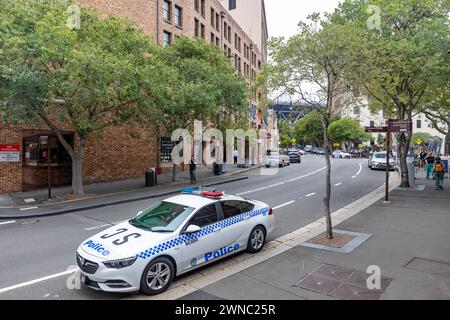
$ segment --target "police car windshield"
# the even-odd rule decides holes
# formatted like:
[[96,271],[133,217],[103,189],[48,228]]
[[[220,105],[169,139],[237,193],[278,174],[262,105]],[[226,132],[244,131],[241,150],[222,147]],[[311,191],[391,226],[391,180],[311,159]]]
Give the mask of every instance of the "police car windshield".
[[187,218],[194,210],[194,208],[169,202],[162,201],[157,203],[137,216],[135,219],[130,220],[130,224],[155,232],[174,232]]

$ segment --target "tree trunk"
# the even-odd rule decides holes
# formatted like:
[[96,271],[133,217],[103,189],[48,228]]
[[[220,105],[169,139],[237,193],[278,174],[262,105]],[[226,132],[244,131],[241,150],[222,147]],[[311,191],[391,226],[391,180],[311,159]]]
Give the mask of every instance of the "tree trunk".
[[324,147],[326,164],[325,187],[326,190],[324,199],[323,200],[325,208],[326,225],[327,229],[326,233],[328,239],[333,239],[332,223],[331,216],[330,208],[331,194],[331,172],[330,149],[330,144],[327,132],[328,126],[328,121],[324,119],[323,123],[324,133]]
[[445,156],[449,156],[450,152],[450,127],[449,125],[447,135],[444,142],[445,146],[444,153]]
[[77,151],[73,153],[72,160],[72,194],[76,196],[84,196],[83,177],[83,162],[85,147],[85,137],[80,135],[80,144]]

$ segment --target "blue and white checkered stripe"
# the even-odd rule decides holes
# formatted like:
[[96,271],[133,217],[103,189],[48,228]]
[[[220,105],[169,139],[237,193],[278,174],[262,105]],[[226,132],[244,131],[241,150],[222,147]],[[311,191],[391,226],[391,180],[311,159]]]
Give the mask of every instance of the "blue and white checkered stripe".
[[146,259],[161,253],[185,243],[189,240],[201,238],[213,232],[218,228],[222,228],[223,229],[242,221],[248,217],[252,218],[261,215],[266,215],[270,209],[267,207],[265,208],[259,209],[236,216],[230,218],[211,225],[201,229],[201,231],[194,236],[182,235],[178,237],[165,242],[150,248],[138,254],[138,258]]

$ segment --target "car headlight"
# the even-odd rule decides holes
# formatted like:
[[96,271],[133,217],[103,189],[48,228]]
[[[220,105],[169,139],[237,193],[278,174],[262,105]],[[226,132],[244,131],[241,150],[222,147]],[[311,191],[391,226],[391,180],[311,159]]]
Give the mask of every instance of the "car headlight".
[[137,256],[133,257],[124,259],[110,261],[104,262],[103,263],[107,268],[120,269],[125,268],[132,265],[136,260],[137,258]]

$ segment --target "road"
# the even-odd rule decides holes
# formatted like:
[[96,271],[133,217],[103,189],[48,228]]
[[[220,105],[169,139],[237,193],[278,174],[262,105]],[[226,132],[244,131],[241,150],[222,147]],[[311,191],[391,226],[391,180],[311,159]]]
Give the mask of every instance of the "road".
[[[70,280],[70,270],[75,268],[75,250],[82,241],[113,224],[127,219],[161,199],[141,201],[57,216],[42,218],[37,221],[25,221],[25,224],[0,222],[0,299],[119,299],[125,295],[101,293],[83,287],[78,290],[69,290],[65,284]],[[259,169],[245,173],[250,179],[221,186],[220,188],[230,194],[240,194],[247,198],[264,201],[274,208],[276,220],[276,227],[271,237],[275,239],[323,217],[323,206],[325,163],[324,157],[313,155],[303,156],[302,163],[280,169],[276,175],[261,175]],[[381,171],[372,171],[367,168],[367,161],[359,159],[333,159],[332,180],[332,211],[337,210],[379,187],[384,182],[385,174]]]

